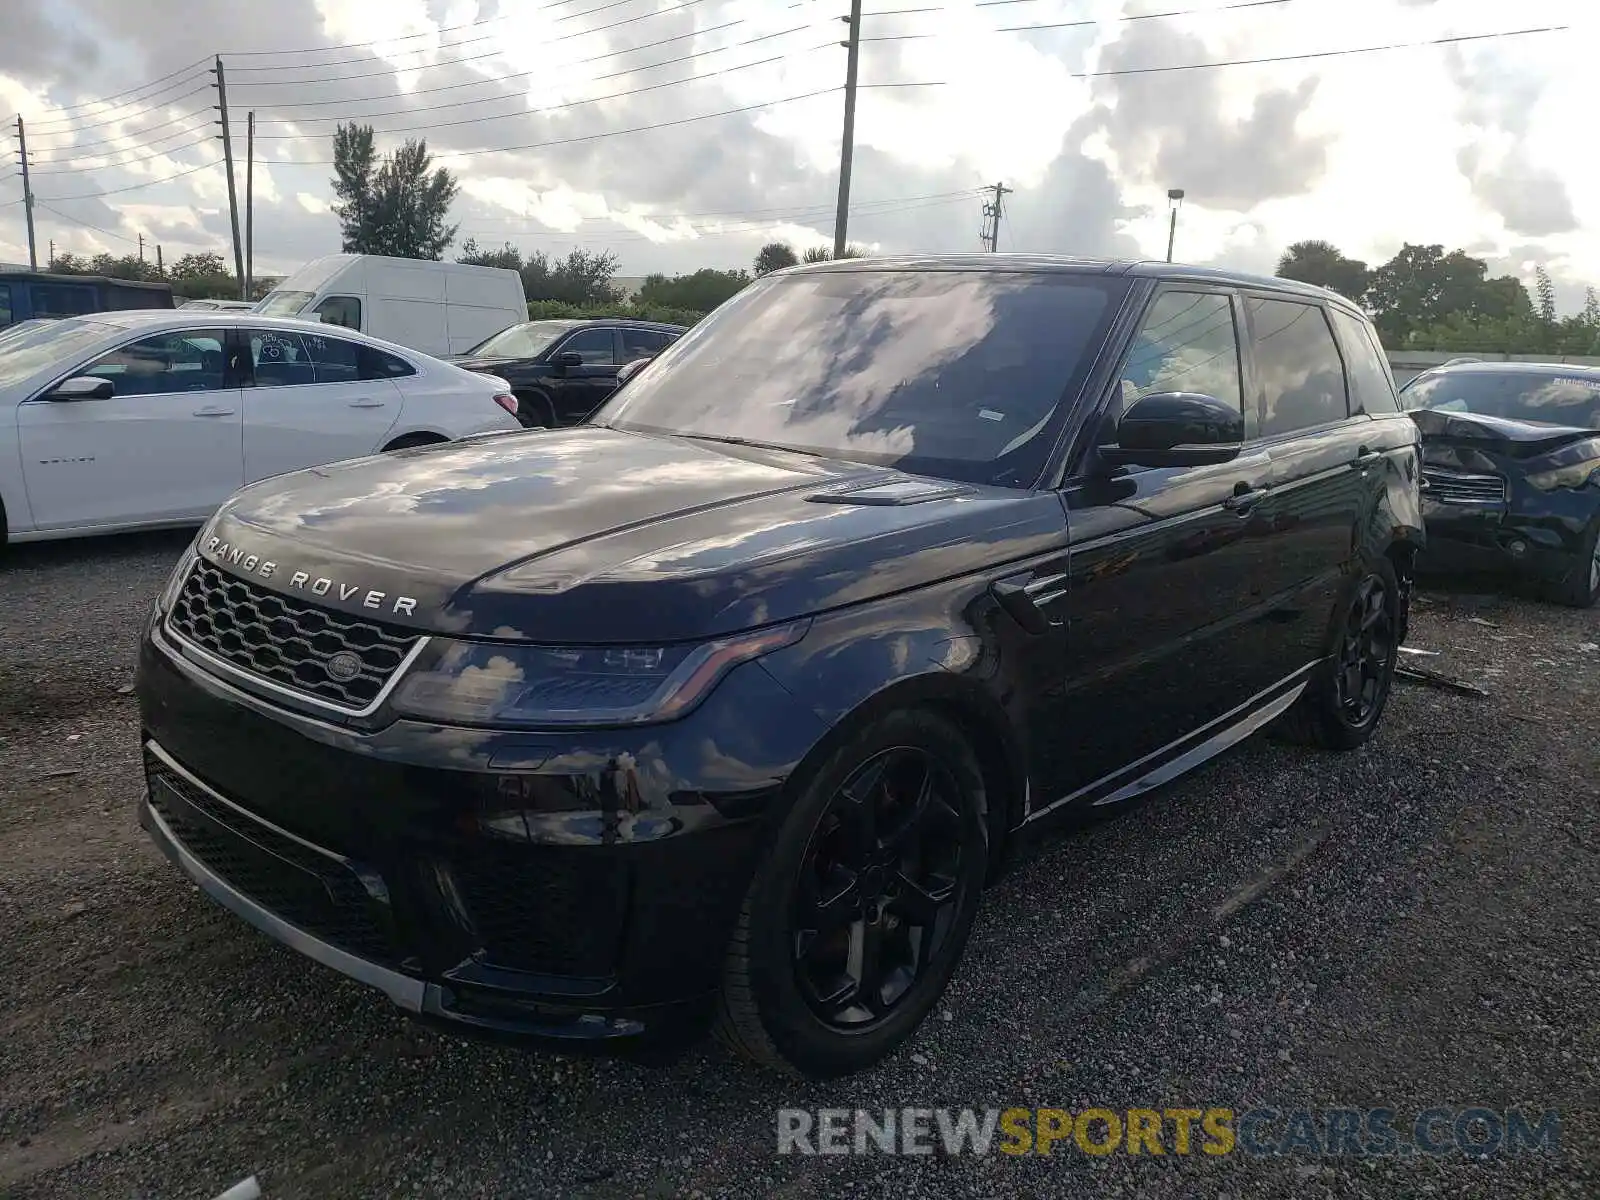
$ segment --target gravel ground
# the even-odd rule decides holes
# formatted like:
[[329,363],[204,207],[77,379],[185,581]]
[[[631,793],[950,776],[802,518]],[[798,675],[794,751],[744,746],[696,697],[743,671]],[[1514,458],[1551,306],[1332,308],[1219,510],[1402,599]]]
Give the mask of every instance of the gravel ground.
[[[1256,739],[1113,820],[1043,839],[989,895],[964,964],[936,1017],[892,1060],[862,1077],[816,1086],[765,1076],[707,1044],[667,1068],[542,1056],[457,1041],[411,1027],[379,997],[276,946],[210,904],[172,870],[137,830],[136,706],[127,691],[136,629],[186,534],[13,549],[0,564],[0,1196],[206,1198],[255,1173],[267,1198],[384,1196],[519,1197],[1074,1195],[1223,1198],[1600,1196],[1600,782],[1600,621],[1594,615],[1460,591],[1420,597],[1411,643],[1441,652],[1425,664],[1484,687],[1486,698],[1402,684],[1376,741],[1352,756],[1320,755]],[[1393,1107],[1476,1104],[1561,1110],[1560,1153],[1493,1160],[1086,1156],[1070,1149],[1047,1158],[782,1157],[774,1154],[777,1107],[1038,1106]]]

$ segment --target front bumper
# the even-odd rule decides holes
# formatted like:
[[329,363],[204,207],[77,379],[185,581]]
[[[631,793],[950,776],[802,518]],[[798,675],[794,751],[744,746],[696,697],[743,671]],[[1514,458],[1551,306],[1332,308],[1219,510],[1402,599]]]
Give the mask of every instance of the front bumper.
[[607,1051],[691,1035],[703,1022],[718,983],[726,944],[787,776],[823,730],[757,663],[738,668],[696,712],[669,726],[553,735],[442,728],[398,720],[364,733],[285,711],[178,658],[154,625],[141,648],[138,690],[144,726],[147,791],[140,821],[163,852],[213,899],[268,935],[331,968],[380,990],[406,1013],[465,1032]]
[[1428,540],[1418,567],[1431,572],[1467,572],[1510,576],[1551,584],[1563,582],[1575,568],[1588,569],[1583,539],[1587,529],[1600,513],[1600,489],[1592,487],[1542,493],[1518,481],[1508,503],[1472,505],[1424,500],[1423,513]]

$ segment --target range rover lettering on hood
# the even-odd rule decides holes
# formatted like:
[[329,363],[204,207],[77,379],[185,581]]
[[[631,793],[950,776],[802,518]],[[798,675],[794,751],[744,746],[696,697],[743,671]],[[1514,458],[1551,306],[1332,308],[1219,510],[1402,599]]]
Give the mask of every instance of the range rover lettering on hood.
[[239,545],[226,542],[218,537],[210,537],[205,544],[204,552],[215,561],[238,568],[241,573],[265,579],[278,579],[281,587],[307,592],[315,597],[334,596],[345,602],[354,601],[365,608],[397,615],[415,616],[417,600],[411,596],[395,595],[358,584],[325,576],[313,576],[303,569],[288,573],[287,583],[282,582],[284,571],[277,562],[249,552]]

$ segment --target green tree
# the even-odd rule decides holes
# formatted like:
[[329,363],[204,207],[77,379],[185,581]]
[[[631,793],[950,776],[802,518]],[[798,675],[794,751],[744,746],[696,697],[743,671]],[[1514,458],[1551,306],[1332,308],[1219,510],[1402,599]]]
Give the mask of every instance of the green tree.
[[753,266],[755,276],[760,277],[774,271],[797,265],[799,260],[793,248],[785,242],[772,242],[763,246],[756,256]]
[[1276,274],[1281,277],[1331,289],[1358,303],[1362,301],[1368,289],[1371,273],[1366,263],[1346,257],[1332,243],[1321,240],[1307,240],[1291,244],[1280,258]]
[[750,275],[744,271],[722,271],[704,268],[689,275],[670,278],[660,274],[648,275],[639,291],[637,302],[642,305],[655,305],[704,312],[712,310],[750,284]]
[[462,246],[461,253],[457,259],[459,263],[522,271],[525,265],[521,250],[508,242],[499,249],[488,249],[480,248],[474,239],[469,238]]
[[[806,250],[803,255],[803,262],[809,264],[830,261],[834,258],[831,248],[823,246],[815,246]],[[839,259],[859,259],[869,257],[868,251],[862,247],[847,244]]]
[[172,280],[181,280],[211,279],[231,275],[221,254],[212,252],[185,254],[172,263],[167,272]]
[[1395,257],[1373,271],[1366,300],[1386,345],[1409,345],[1411,334],[1438,326],[1458,312],[1471,318],[1508,318],[1524,311],[1529,305],[1525,290],[1518,281],[1486,280],[1487,264],[1459,249],[1446,253],[1442,246],[1405,244]]
[[367,253],[438,261],[454,239],[458,226],[447,224],[450,208],[459,191],[459,183],[446,168],[434,168],[424,140],[410,139],[378,163],[371,126],[339,125],[334,134],[336,212],[341,222],[343,250],[353,253]]
[[340,220],[342,251],[359,252],[370,244],[375,221],[374,192],[378,163],[373,127],[341,123],[334,132],[333,147],[335,177],[331,182],[337,200],[331,209]]
[[93,274],[93,267],[90,262],[70,252],[65,252],[56,256],[49,265],[51,271],[60,274]]
[[612,284],[619,262],[615,254],[574,249],[562,260],[553,260],[542,252],[536,252],[527,258],[522,270],[525,295],[529,301],[555,301],[578,306],[613,305],[620,302],[620,293]]

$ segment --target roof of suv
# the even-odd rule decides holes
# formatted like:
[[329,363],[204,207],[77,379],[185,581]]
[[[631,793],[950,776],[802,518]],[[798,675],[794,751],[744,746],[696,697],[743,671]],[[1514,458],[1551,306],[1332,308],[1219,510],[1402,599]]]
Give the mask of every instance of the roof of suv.
[[822,271],[880,270],[959,270],[997,272],[1048,272],[1093,274],[1208,283],[1285,292],[1323,300],[1332,299],[1355,311],[1360,311],[1353,301],[1333,291],[1287,278],[1150,260],[1116,260],[1081,258],[1064,255],[972,253],[960,254],[915,255],[833,260],[784,269],[783,274]]

